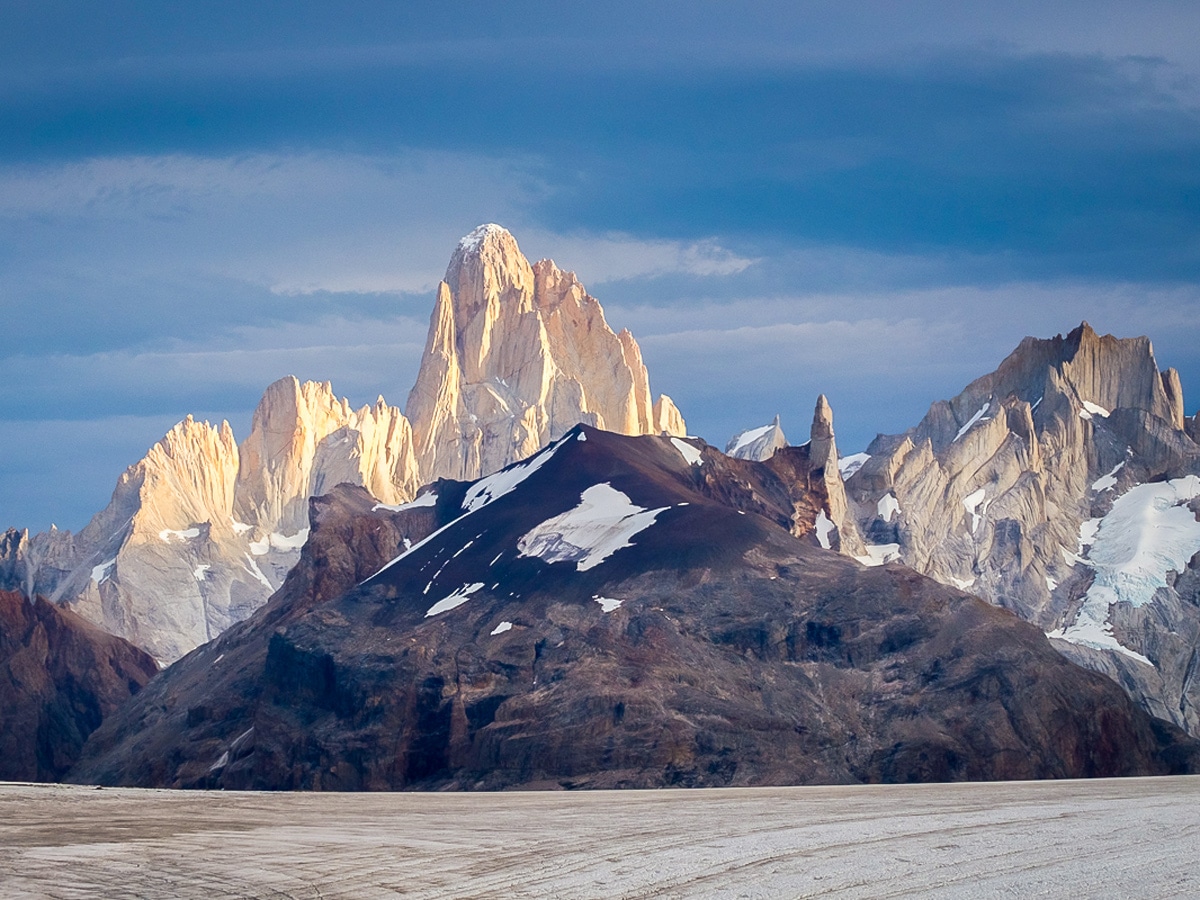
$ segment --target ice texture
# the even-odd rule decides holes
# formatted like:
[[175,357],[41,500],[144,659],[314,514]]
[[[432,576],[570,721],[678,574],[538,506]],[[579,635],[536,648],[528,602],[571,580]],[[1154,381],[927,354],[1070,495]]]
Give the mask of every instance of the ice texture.
[[1157,590],[1168,586],[1168,573],[1182,573],[1193,556],[1200,551],[1200,526],[1187,503],[1200,496],[1200,477],[1188,476],[1165,482],[1138,485],[1117,499],[1106,517],[1084,521],[1080,531],[1081,562],[1093,568],[1095,577],[1073,622],[1049,633],[1051,637],[1099,649],[1114,650],[1151,665],[1149,659],[1119,643],[1113,633],[1109,616],[1112,605],[1124,602],[1138,608],[1152,601]]

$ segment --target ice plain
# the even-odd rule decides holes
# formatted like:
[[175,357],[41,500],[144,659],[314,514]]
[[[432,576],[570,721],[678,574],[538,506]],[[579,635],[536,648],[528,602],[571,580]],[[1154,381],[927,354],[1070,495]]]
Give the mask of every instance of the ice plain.
[[1076,781],[687,790],[465,794],[336,794],[188,792],[14,784],[0,785],[0,894],[7,898],[163,897],[412,898],[457,897],[932,897],[1179,897],[1200,895],[1195,853],[1200,843],[1200,776]]

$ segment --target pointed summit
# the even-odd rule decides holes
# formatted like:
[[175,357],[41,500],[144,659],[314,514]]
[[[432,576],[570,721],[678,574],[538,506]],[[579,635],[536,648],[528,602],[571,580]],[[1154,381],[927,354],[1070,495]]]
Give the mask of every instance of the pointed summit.
[[821,394],[817,399],[810,434],[809,457],[812,474],[822,481],[827,500],[826,507],[828,518],[836,530],[837,542],[832,548],[856,557],[866,551],[853,520],[838,463],[838,456],[833,425],[833,411],[825,395]]
[[732,437],[727,443],[725,451],[726,455],[738,458],[762,461],[769,459],[779,449],[788,445],[780,425],[780,418],[777,414],[771,424],[740,432]]
[[662,423],[684,434],[682,419],[664,403],[657,418],[639,348],[631,336],[617,336],[608,325],[599,302],[588,294],[577,278],[546,259],[531,267],[510,233],[496,224],[480,225],[458,243],[438,292],[420,372],[407,403],[420,470],[427,481],[440,477],[473,479],[525,458],[581,422],[625,434],[657,433]]
[[506,238],[515,244],[515,240],[510,232],[502,226],[494,223],[487,223],[476,227],[473,231],[461,238],[457,248],[465,253],[476,252],[488,241],[497,242]]

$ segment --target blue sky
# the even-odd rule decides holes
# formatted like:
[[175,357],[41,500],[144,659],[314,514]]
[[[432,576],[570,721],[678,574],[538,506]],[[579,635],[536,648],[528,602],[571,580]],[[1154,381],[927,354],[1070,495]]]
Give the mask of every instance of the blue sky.
[[674,396],[695,432],[715,444],[780,412],[789,435],[803,441],[817,392],[830,395],[842,448],[860,450],[877,431],[899,431],[999,361],[1025,334],[1054,335],[1087,319],[1100,331],[1152,337],[1161,363],[1181,369],[1189,413],[1200,404],[1200,12],[1196,3],[607,3],[588,10],[561,3],[243,3],[49,2],[0,5],[0,443],[0,525],[81,527],[107,500],[118,475],[184,414],[231,421],[240,438],[264,386],[284,373],[328,381],[358,404],[381,394],[401,406],[414,377],[434,288],[457,238],[483,221],[507,225],[531,258],[549,257],[578,273],[617,327],[629,326],[642,343],[654,389]]

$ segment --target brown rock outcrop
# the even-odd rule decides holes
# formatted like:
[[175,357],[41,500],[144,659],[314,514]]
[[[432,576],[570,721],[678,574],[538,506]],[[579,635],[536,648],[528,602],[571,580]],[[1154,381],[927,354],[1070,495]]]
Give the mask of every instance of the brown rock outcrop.
[[0,591],[0,724],[0,781],[58,781],[76,761],[87,737],[158,672],[156,664],[147,654],[121,639],[104,632],[79,617],[40,598],[32,602],[16,592]]

